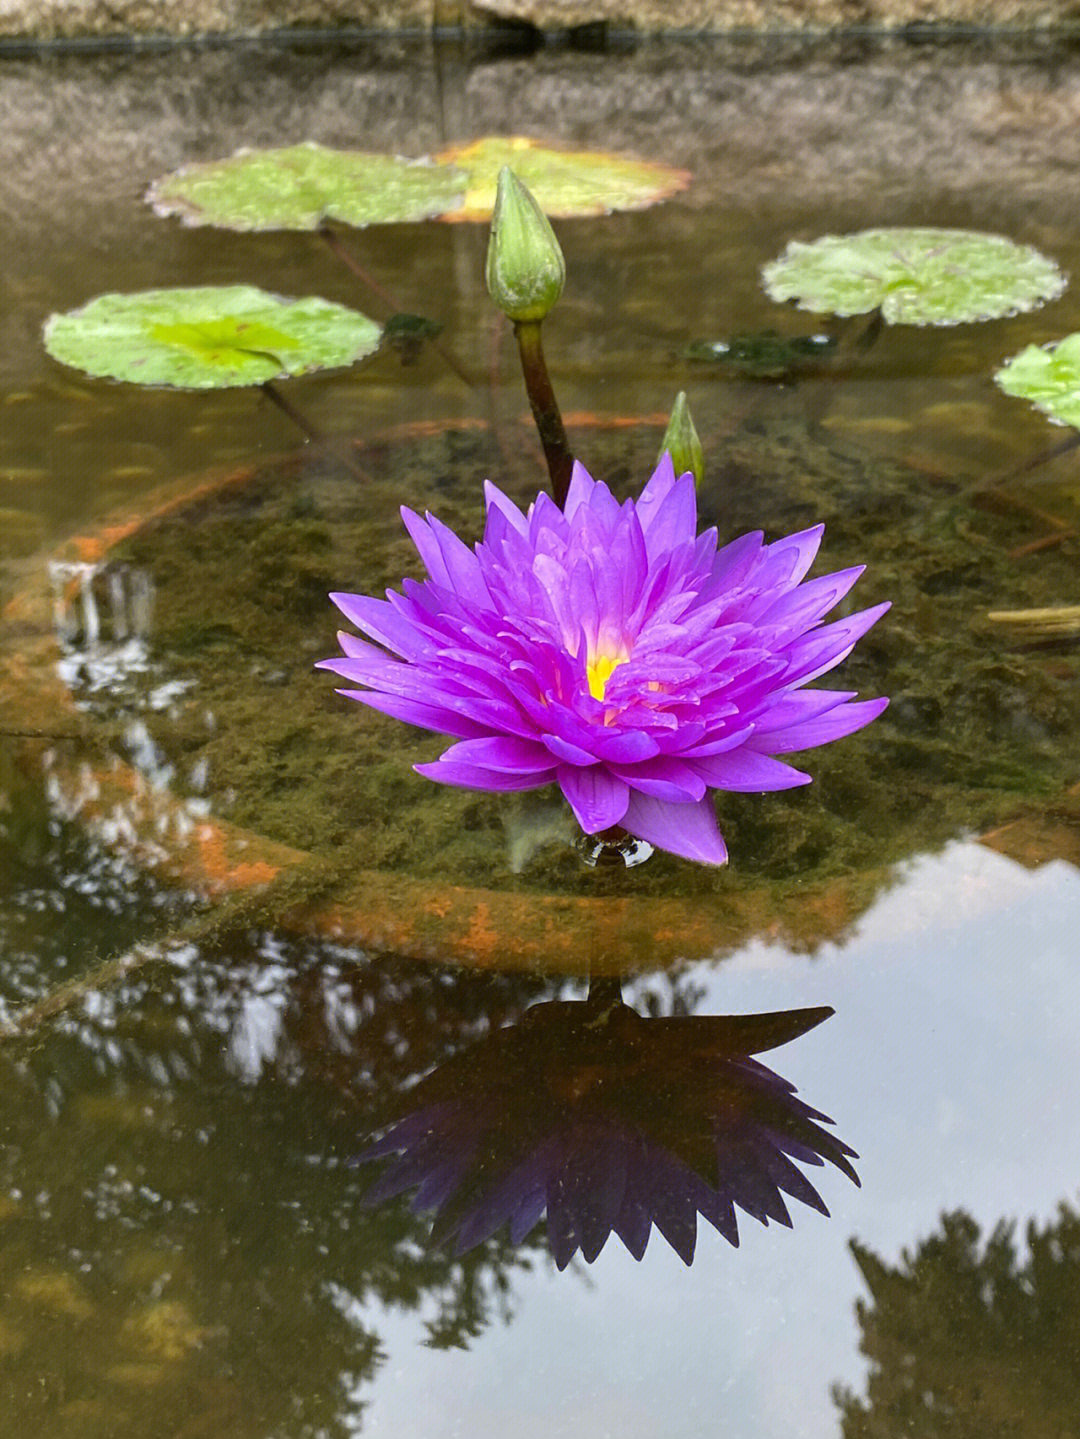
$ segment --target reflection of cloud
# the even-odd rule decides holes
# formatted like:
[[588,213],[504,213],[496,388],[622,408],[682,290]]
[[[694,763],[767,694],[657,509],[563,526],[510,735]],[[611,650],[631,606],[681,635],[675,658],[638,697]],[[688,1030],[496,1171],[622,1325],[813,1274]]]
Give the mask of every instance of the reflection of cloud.
[[53,595],[54,629],[63,654],[58,667],[62,678],[73,689],[90,692],[126,690],[134,675],[144,676],[149,668],[147,642],[151,627],[155,594],[149,574],[143,570],[81,562],[52,561],[48,566]]
[[[1043,891],[1048,897],[1061,882],[1061,874],[1076,873],[1065,861],[1051,860],[1035,872],[973,839],[947,843],[939,853],[921,855],[895,868],[893,887],[879,894],[845,936],[829,943],[834,954],[849,948],[854,941],[898,947],[905,938],[959,932],[972,923],[1006,915],[1028,896]],[[779,941],[756,937],[729,958],[719,949],[712,959],[725,958],[725,974],[729,979],[735,973],[805,971],[806,955]]]
[[953,841],[938,855],[916,857],[906,866],[903,886],[884,896],[864,918],[860,926],[862,935],[871,939],[954,930],[976,918],[1009,910],[1031,887],[1030,872],[1014,860],[973,841]]
[[794,1038],[829,1016],[828,1008],[736,1017],[683,1016],[646,1020],[626,1005],[554,1001],[533,1006],[518,1025],[500,1029],[429,1074],[404,1096],[408,1111],[361,1158],[391,1160],[366,1197],[371,1204],[415,1188],[414,1209],[434,1210],[433,1238],[464,1252],[506,1225],[513,1243],[520,1243],[546,1213],[549,1245],[560,1270],[579,1249],[587,1263],[595,1259],[614,1230],[634,1257],[642,1258],[654,1223],[687,1265],[693,1260],[699,1213],[733,1245],[738,1245],[737,1208],[761,1222],[791,1225],[785,1194],[826,1214],[829,1210],[797,1164],[820,1166],[827,1160],[858,1183],[849,1159],[855,1152],[820,1126],[829,1119],[799,1100],[793,1086],[750,1056]]
[[120,564],[56,561],[48,563],[52,590],[54,629],[61,653],[56,672],[71,690],[80,708],[91,708],[101,698],[120,702],[139,712],[168,712],[195,681],[163,678],[149,651],[155,602],[155,588],[148,570]]

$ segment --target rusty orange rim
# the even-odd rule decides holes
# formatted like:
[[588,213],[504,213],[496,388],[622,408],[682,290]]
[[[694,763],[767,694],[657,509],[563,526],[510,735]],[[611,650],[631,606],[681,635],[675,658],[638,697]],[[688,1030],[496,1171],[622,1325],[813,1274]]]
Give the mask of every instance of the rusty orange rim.
[[[419,960],[451,962],[484,969],[613,974],[721,955],[754,936],[776,941],[839,938],[865,909],[867,893],[876,890],[889,871],[870,870],[782,894],[765,887],[703,897],[581,897],[434,883],[380,870],[359,870],[328,899],[290,905],[274,917],[281,927]],[[99,764],[64,757],[61,747],[50,758],[54,782],[78,795],[77,818],[100,837],[115,833],[122,815],[125,850],[146,869],[207,898],[260,890],[317,857],[211,816],[193,818],[182,800],[167,790],[152,788],[137,769],[116,758]],[[7,640],[17,646],[0,662],[0,707],[12,729],[85,730],[85,720],[57,672],[58,646],[52,627],[52,598],[42,583],[14,596],[0,618]],[[113,514],[92,530],[71,539],[50,557],[98,562],[121,540],[199,499],[254,482],[273,460],[176,482],[153,493],[136,512]],[[1042,862],[1060,838],[1021,815],[987,833],[985,843],[1027,863]],[[433,433],[427,421],[381,435],[376,443]],[[1061,823],[1075,831],[1080,809],[1080,785],[1068,794],[1069,814]],[[596,424],[599,417],[581,415],[572,421]],[[664,419],[650,416],[635,423],[653,426]],[[616,427],[635,422],[614,418]]]

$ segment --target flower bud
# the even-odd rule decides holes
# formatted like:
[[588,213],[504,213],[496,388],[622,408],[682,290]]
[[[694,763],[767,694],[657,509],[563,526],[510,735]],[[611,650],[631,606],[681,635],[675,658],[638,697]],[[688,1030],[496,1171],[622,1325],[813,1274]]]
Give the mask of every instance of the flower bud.
[[549,221],[530,192],[508,166],[500,170],[486,263],[486,281],[489,292],[496,305],[513,321],[538,321],[544,318],[560,297],[565,281],[565,264],[562,252]]
[[693,474],[696,486],[700,486],[704,472],[704,459],[702,446],[691,416],[685,392],[679,391],[661,444],[658,460],[666,453],[670,453],[676,476],[688,472]]

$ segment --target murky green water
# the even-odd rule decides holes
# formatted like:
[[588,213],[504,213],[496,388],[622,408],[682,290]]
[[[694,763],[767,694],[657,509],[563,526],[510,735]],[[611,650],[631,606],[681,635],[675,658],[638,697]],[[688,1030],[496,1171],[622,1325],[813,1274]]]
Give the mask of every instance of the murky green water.
[[[1080,59],[1067,45],[1033,41],[1005,47],[774,43],[501,56],[400,45],[0,59],[0,225],[6,262],[0,417],[0,1409],[17,1439],[192,1439],[485,1434],[774,1435],[1070,1435],[1080,1430],[1076,1376],[1077,1202],[1080,657],[1074,635],[1045,636],[988,619],[989,612],[1080,605],[1076,454],[999,481],[1062,434],[994,388],[988,374],[1019,347],[1080,329],[1078,290],[1033,315],[958,330],[886,332],[873,347],[781,384],[683,358],[687,342],[755,332],[812,333],[814,319],[769,304],[756,275],[790,238],[894,222],[983,227],[1035,244],[1080,275]],[[327,589],[378,590],[415,570],[396,507],[430,507],[464,533],[479,526],[478,481],[489,474],[524,502],[544,480],[506,333],[482,291],[483,229],[437,224],[368,230],[349,242],[398,308],[435,316],[471,387],[427,347],[411,365],[389,349],[353,372],[295,382],[288,394],[344,444],[365,478],[295,440],[284,417],[253,395],[139,394],[60,370],[37,345],[41,319],[108,289],[241,280],[388,313],[311,237],[213,235],[156,221],[138,199],[151,178],[183,160],[304,137],[419,154],[455,139],[512,130],[688,164],[691,190],[654,211],[560,225],[570,279],[546,341],[575,448],[624,495],[647,476],[674,392],[686,388],[707,455],[702,516],[728,534],[825,522],[828,567],[867,562],[859,603],[891,597],[894,609],[842,670],[849,687],[894,697],[873,728],[813,756],[810,789],[723,799],[732,865],[717,873],[662,856],[629,873],[584,868],[559,805],[438,789],[412,773],[440,744],[338,699],[310,664],[335,648]],[[794,1123],[777,1096],[748,1100],[746,1067],[707,1016],[830,1007],[834,1018],[764,1059],[859,1152],[857,1189],[831,1164],[806,1170],[833,1217],[793,1202],[794,1231],[740,1214],[738,1250],[702,1221],[686,1268],[686,1211],[669,1184],[640,1264],[612,1237],[594,1263],[557,1268],[542,1223],[515,1245],[505,1224],[458,1254],[400,1199],[364,1204],[375,1170],[349,1162],[434,1085],[445,1162],[469,1152],[474,1211],[509,1158],[561,1145],[586,1251],[632,1139],[695,1163],[702,1134],[726,1123],[732,1176],[755,1172],[752,1135]],[[537,1002],[585,998],[589,968],[623,977],[625,999],[647,1020],[619,1031]],[[744,1212],[770,1203],[744,1186]]]

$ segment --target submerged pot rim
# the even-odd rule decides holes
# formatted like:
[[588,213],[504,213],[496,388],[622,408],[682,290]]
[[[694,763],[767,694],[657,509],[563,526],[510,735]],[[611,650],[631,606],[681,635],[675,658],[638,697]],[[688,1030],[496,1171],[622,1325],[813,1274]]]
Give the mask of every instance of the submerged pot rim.
[[[808,926],[817,942],[839,937],[863,911],[868,885],[877,888],[893,865],[859,870],[831,880],[781,889],[774,885],[688,898],[659,896],[580,896],[433,882],[378,868],[355,871],[328,896],[311,900],[283,895],[268,920],[281,928],[359,945],[366,950],[484,969],[610,975],[719,956],[754,936],[805,944]],[[318,857],[209,815],[193,818],[184,801],[114,756],[99,764],[55,747],[47,759],[54,784],[79,797],[73,813],[100,840],[125,834],[124,848],[142,867],[205,898],[261,891],[318,864]],[[0,697],[24,730],[55,731],[58,715],[92,740],[93,727],[58,674],[50,597],[42,583],[19,592],[4,609],[5,626],[33,638],[0,669]],[[51,552],[34,567],[40,579],[52,559],[99,564],[116,545],[195,502],[254,483],[270,469],[302,463],[302,449],[263,458],[250,464],[186,476],[154,491],[135,509],[112,514]],[[357,452],[442,432],[487,429],[485,420],[401,424],[355,444]],[[663,428],[667,417],[567,416],[570,426]],[[1021,821],[999,823],[986,838],[991,846],[1009,853],[1009,835]]]

